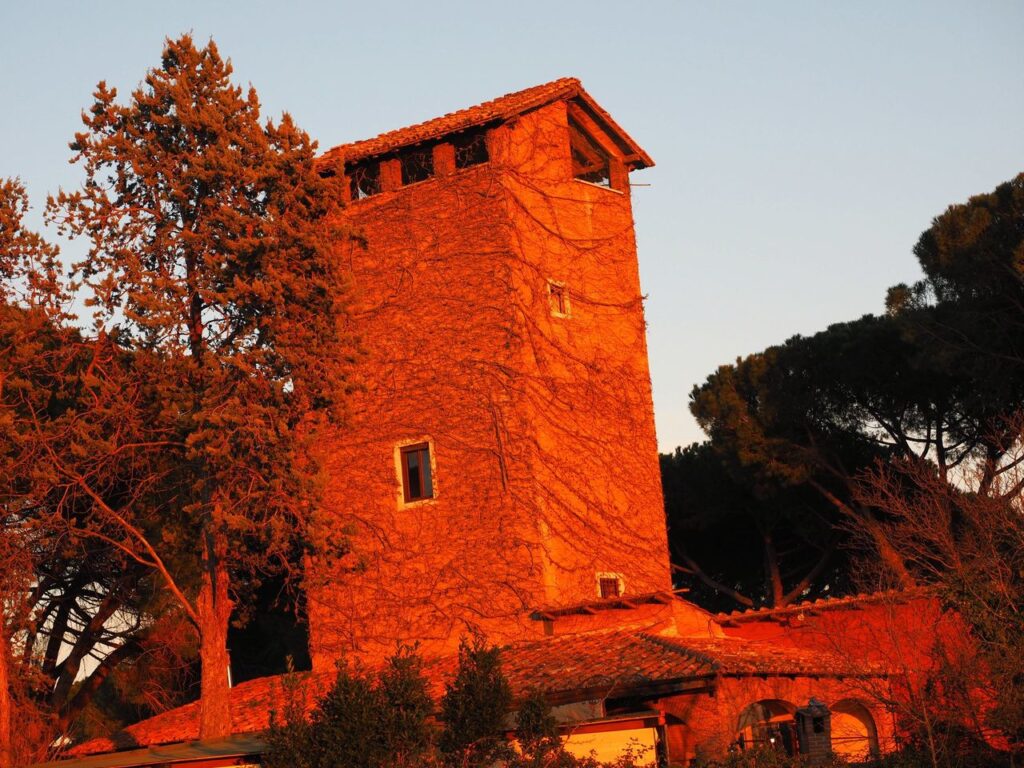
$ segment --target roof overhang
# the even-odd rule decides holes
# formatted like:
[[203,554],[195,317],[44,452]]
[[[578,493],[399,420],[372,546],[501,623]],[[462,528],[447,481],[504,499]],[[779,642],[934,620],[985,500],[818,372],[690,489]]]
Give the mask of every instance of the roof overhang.
[[211,768],[245,764],[244,759],[261,754],[268,745],[256,734],[242,734],[218,740],[180,742],[125,751],[92,755],[84,757],[53,761],[34,765],[30,768],[140,768],[144,766],[161,766],[172,765],[182,768],[196,767]]
[[414,125],[384,133],[372,138],[343,144],[327,150],[318,160],[325,167],[341,162],[348,163],[389,155],[406,148],[435,141],[466,131],[510,122],[523,115],[559,101],[569,102],[570,108],[578,111],[614,144],[629,169],[633,170],[654,166],[654,161],[583,88],[577,78],[563,78],[547,84],[536,86]]

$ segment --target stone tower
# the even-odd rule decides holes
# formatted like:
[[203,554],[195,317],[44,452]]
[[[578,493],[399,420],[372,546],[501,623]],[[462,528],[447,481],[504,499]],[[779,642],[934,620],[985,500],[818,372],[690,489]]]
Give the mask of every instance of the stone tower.
[[351,324],[364,349],[350,425],[320,439],[328,475],[327,516],[351,537],[352,551],[340,558],[318,557],[310,561],[308,597],[314,666],[323,666],[342,653],[376,657],[395,650],[396,641],[419,642],[425,655],[449,651],[470,628],[500,642],[544,633],[543,612],[576,604],[643,595],[671,588],[629,182],[629,172],[651,166],[653,161],[573,79],[562,79],[376,138],[334,148],[323,156],[323,173],[345,173],[349,198],[345,215],[365,240],[342,248],[357,294]]

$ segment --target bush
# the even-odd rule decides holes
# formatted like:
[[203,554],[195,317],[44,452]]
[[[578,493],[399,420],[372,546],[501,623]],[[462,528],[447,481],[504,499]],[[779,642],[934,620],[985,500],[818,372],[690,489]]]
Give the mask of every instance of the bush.
[[445,689],[437,716],[441,727],[432,719],[434,708],[420,658],[410,649],[401,650],[377,673],[356,665],[340,663],[334,683],[307,718],[306,675],[288,674],[284,679],[280,711],[271,712],[271,725],[265,736],[268,747],[263,759],[264,768],[490,768],[498,763],[510,768],[640,768],[654,763],[642,748],[629,750],[613,763],[600,763],[593,757],[576,757],[564,749],[551,708],[541,692],[532,691],[520,706],[516,732],[519,750],[505,738],[506,720],[512,704],[511,688],[501,668],[500,651],[476,638],[461,642],[456,673]]
[[407,649],[393,656],[378,674],[348,663],[340,663],[335,681],[326,695],[317,705],[307,722],[301,677],[290,675],[286,678],[281,721],[274,712],[267,736],[268,750],[264,758],[266,768],[408,768],[429,764],[434,732],[428,721],[432,706],[419,658]]
[[488,646],[481,637],[475,637],[471,640],[464,639],[460,645],[457,671],[440,702],[440,719],[444,727],[438,744],[445,764],[459,768],[490,768],[496,761],[510,757],[510,748],[503,734],[504,722],[512,703],[511,688],[501,668],[500,649]]

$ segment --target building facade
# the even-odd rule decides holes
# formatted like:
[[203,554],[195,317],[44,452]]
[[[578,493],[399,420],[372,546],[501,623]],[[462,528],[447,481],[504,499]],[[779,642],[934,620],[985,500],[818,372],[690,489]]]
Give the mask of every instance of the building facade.
[[353,550],[342,558],[315,563],[308,595],[314,661],[331,665],[339,652],[376,656],[393,651],[396,637],[420,642],[425,653],[451,651],[468,630],[480,630],[499,642],[525,638],[542,629],[529,615],[539,609],[671,588],[628,174],[653,162],[572,79],[564,79],[375,139],[331,149],[323,159],[326,172],[345,173],[350,197],[345,217],[361,238],[342,251],[357,293],[352,325],[365,350],[350,424],[322,440],[328,480],[327,515],[350,532]]

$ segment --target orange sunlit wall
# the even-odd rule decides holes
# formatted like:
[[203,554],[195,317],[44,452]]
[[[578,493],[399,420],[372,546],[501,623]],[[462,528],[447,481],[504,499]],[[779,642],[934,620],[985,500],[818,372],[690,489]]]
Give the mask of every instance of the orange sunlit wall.
[[[568,121],[580,107],[563,99],[486,128],[487,162],[456,170],[449,136],[432,145],[433,178],[403,186],[396,155],[381,154],[381,193],[350,203],[346,215],[365,238],[365,246],[352,243],[340,255],[350,264],[358,295],[353,327],[366,349],[351,425],[321,439],[328,480],[326,512],[333,525],[351,535],[352,552],[340,558],[316,557],[309,570],[309,608],[314,665],[328,664],[341,652],[373,657],[394,651],[396,640],[418,641],[426,654],[449,650],[470,627],[497,642],[544,631],[530,612],[599,598],[601,576],[629,595],[670,588],[670,579],[629,188],[620,149],[591,122],[591,137],[610,153],[610,188],[573,178]],[[429,445],[432,499],[405,502],[400,466],[402,445]]]

